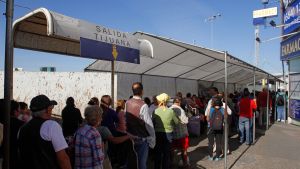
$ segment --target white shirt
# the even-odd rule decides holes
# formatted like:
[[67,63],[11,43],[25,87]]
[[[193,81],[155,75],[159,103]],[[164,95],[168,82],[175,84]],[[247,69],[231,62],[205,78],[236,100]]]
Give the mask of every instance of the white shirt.
[[64,137],[63,134],[61,126],[55,121],[53,120],[46,120],[42,125],[40,130],[40,134],[41,138],[47,141],[51,141],[54,149],[56,153],[57,152],[67,148],[68,146]]
[[155,111],[155,109],[159,106],[157,106],[153,104],[151,104],[149,108],[150,117],[152,118],[152,116]]
[[[150,117],[148,105],[146,104],[145,104],[141,107],[140,112],[140,117],[146,124],[146,128],[150,136],[149,136],[146,138],[148,143],[151,148],[154,148],[156,143],[155,136],[155,131],[153,125],[152,118]],[[141,101],[141,98],[137,96],[133,96],[134,99],[140,99]]]
[[[207,105],[205,112],[205,116],[209,116],[209,114],[210,112],[212,99],[210,99]],[[227,107],[227,111],[228,115],[231,115],[232,113],[232,111],[229,107],[228,105]],[[222,106],[224,109],[225,111],[225,107],[226,105],[223,101],[223,106]]]
[[171,109],[176,108],[180,109],[180,115],[176,114],[179,119],[181,124],[188,124],[188,118],[185,113],[185,112],[181,107],[176,105],[173,105],[170,107]]

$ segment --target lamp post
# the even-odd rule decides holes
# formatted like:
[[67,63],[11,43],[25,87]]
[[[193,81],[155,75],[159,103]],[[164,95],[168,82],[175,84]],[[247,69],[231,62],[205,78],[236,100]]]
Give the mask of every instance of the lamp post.
[[213,33],[213,27],[214,25],[213,24],[215,20],[219,17],[221,17],[221,15],[219,12],[217,15],[213,15],[205,19],[205,22],[210,22],[210,38],[211,48],[215,47],[213,45],[213,40],[214,36],[213,38],[214,31]]

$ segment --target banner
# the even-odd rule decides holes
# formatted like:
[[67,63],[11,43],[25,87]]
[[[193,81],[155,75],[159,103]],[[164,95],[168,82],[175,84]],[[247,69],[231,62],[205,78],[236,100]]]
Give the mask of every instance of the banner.
[[292,32],[298,28],[300,27],[300,0],[296,0],[294,1],[290,1],[285,3],[286,6],[285,6],[283,14],[284,20],[284,27],[283,34],[287,34]]
[[297,33],[297,34],[281,42],[280,52],[281,60],[286,60],[300,56],[300,33]]
[[300,120],[300,100],[290,99],[289,110],[289,116],[294,119],[299,120]]

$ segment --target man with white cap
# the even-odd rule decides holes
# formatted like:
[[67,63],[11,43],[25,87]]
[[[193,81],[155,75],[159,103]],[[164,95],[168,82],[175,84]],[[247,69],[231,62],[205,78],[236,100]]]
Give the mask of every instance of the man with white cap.
[[56,101],[50,100],[47,96],[43,95],[38,95],[32,99],[30,104],[30,108],[32,112],[33,119],[26,124],[20,129],[18,141],[19,141],[20,154],[22,163],[21,164],[23,169],[71,169],[71,166],[69,158],[65,151],[68,146],[63,135],[62,130],[59,124],[55,121],[51,120],[52,110],[57,103]]

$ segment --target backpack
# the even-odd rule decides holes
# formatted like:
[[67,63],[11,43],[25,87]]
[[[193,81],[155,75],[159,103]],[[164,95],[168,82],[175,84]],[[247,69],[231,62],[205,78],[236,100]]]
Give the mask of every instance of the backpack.
[[278,98],[277,99],[277,106],[283,106],[284,104],[284,100],[283,96],[279,94]]
[[215,131],[216,130],[222,130],[223,128],[224,117],[221,111],[216,109],[214,109],[213,113],[212,113],[210,121],[210,125],[211,129]]

